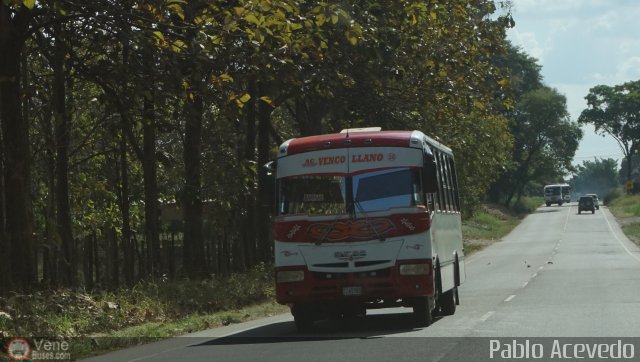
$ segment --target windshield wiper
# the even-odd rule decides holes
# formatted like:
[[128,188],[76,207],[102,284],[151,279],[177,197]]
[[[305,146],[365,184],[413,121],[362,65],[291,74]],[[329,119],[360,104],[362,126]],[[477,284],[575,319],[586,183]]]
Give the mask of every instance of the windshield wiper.
[[[364,219],[367,224],[374,232],[380,241],[385,241],[385,238],[380,234],[375,226],[370,222],[368,218],[367,213],[362,205],[358,200],[354,198],[353,202],[356,207],[360,213],[364,216]],[[354,209],[354,217],[355,219],[356,212]]]
[[337,214],[335,218],[332,222],[331,225],[326,231],[320,240],[315,241],[315,245],[321,245],[325,240],[331,231],[333,231],[337,222],[341,215],[339,214]]

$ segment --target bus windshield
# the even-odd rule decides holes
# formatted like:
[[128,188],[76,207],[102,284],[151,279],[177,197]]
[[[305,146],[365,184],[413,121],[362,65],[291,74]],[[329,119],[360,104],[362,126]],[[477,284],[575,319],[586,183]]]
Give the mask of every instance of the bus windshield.
[[549,195],[560,195],[561,190],[560,187],[549,187],[545,189],[545,193]]
[[[279,183],[280,189],[278,207],[278,214],[282,215],[293,214],[330,215],[343,214],[353,212],[357,215],[362,213],[385,210],[396,207],[408,207],[422,204],[419,170],[418,168],[398,168],[362,173],[350,177],[332,175],[294,176],[281,179]],[[345,192],[347,185],[351,185],[351,191],[349,195]]]
[[385,210],[396,207],[407,207],[422,204],[420,194],[421,196],[420,180],[417,168],[403,168],[401,169],[394,169],[368,172],[353,177],[353,191],[356,214],[364,212]]
[[285,178],[280,181],[280,199],[278,205],[278,214],[297,214],[326,215],[346,213],[346,208],[345,185],[346,178],[342,176],[320,175],[314,175],[312,176],[296,176]]

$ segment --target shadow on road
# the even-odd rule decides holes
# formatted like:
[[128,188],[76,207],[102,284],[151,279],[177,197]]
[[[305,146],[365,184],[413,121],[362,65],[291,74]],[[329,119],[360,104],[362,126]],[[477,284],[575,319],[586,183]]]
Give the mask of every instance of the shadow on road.
[[561,210],[559,206],[558,208],[540,208],[535,210],[535,213],[549,213],[562,211],[562,208]]
[[[244,331],[229,336],[213,339],[191,347],[218,345],[255,344],[302,342],[325,340],[356,339],[370,339],[381,338],[385,335],[415,331],[423,328],[416,326],[412,313],[397,313],[393,314],[376,314],[355,318],[335,320],[324,320],[315,322],[313,331],[309,333],[298,333],[292,321],[276,323]],[[435,317],[435,323],[442,317]]]

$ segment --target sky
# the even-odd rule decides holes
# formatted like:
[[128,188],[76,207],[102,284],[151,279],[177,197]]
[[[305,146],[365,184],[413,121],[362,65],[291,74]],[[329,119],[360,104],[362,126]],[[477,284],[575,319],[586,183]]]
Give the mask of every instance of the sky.
[[[600,84],[611,86],[640,79],[640,0],[513,0],[512,14],[516,24],[507,34],[510,41],[538,60],[543,78],[543,82],[566,96],[567,100],[567,108],[573,121],[577,121],[580,114],[587,106],[584,98],[592,87]],[[619,166],[623,154],[616,141],[610,136],[603,137],[596,134],[592,126],[583,126],[584,135],[574,158],[574,164],[581,164],[585,161],[597,158],[617,158]]]

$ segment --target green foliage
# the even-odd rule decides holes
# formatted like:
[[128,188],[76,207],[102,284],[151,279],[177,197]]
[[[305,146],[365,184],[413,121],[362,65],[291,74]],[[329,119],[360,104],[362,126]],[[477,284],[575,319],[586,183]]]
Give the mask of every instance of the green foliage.
[[[31,294],[14,294],[6,298],[0,298],[0,336],[58,336],[73,337],[104,333],[121,329],[125,327],[151,322],[164,323],[184,318],[191,315],[205,314],[223,311],[230,311],[274,299],[273,277],[272,268],[259,264],[246,273],[232,275],[227,278],[220,278],[197,281],[175,281],[161,280],[154,282],[141,282],[132,288],[94,293],[78,292],[64,289],[38,291]],[[232,313],[228,312],[220,318],[220,324],[234,323],[240,319]]]
[[[585,98],[587,102],[587,108],[583,110],[578,120],[579,123],[594,125],[596,132],[610,135],[617,140],[627,159],[627,163],[631,163],[631,156],[640,148],[640,81],[632,81],[619,85],[613,86],[599,85],[590,89],[589,93]],[[626,179],[631,180],[631,167],[627,171]]]
[[612,201],[622,197],[623,193],[623,191],[619,188],[613,188],[615,189],[611,189],[609,193],[603,198],[601,204],[609,205]]
[[471,213],[483,200],[491,183],[495,181],[498,177],[508,159],[513,146],[513,140],[510,133],[507,119],[501,116],[490,116],[482,119],[462,116],[452,129],[452,133],[446,138],[452,141],[450,145],[454,152],[459,170],[459,181],[461,188],[461,199],[464,213]]
[[[520,69],[496,66],[495,59],[508,54],[504,30],[513,25],[509,8],[490,0],[310,2],[293,0],[275,1],[252,0],[212,1],[136,0],[115,8],[110,0],[79,3],[62,0],[44,4],[27,0],[5,0],[14,10],[35,4],[34,19],[24,27],[26,65],[24,74],[11,75],[23,81],[22,100],[31,138],[32,182],[34,233],[40,253],[55,265],[70,261],[79,277],[76,286],[91,282],[117,285],[125,263],[135,271],[135,280],[150,274],[151,239],[145,223],[158,215],[146,215],[148,180],[157,180],[157,200],[183,208],[186,194],[197,194],[196,200],[202,201],[209,273],[238,271],[270,257],[256,252],[268,233],[251,234],[264,210],[257,200],[266,187],[260,181],[260,163],[269,149],[274,150],[279,139],[338,130],[346,126],[381,126],[385,129],[418,129],[454,148],[463,205],[467,215],[481,202],[488,185],[508,167],[513,141],[508,110],[513,109],[514,96],[536,82],[539,68],[520,53],[513,56],[523,59]],[[94,256],[80,246],[70,251],[74,260],[63,261],[58,225],[55,165],[58,157],[52,120],[65,118],[69,129],[69,201],[74,240],[96,235]],[[187,109],[201,99],[201,146],[196,154],[201,157],[199,187],[185,186],[186,158],[185,136],[195,116]],[[64,53],[63,77],[67,86],[64,99],[52,99],[52,55]],[[55,116],[51,105],[64,101],[68,114]],[[155,132],[152,150],[144,150],[150,127]],[[78,271],[88,261],[95,263],[95,273]],[[134,257],[123,261],[128,245],[134,243]],[[150,158],[155,167],[151,176],[143,166]],[[128,224],[132,231],[132,242],[123,239]],[[56,272],[42,267],[44,280]],[[257,124],[266,124],[270,129],[257,131]],[[165,262],[157,275],[169,271]],[[172,276],[182,273],[178,262]],[[177,234],[177,250],[183,245]],[[179,253],[161,258],[178,258]],[[91,326],[75,326],[83,331]]]
[[623,195],[622,193],[618,193],[618,197],[607,202],[606,204],[610,210],[616,217],[621,218],[636,217],[640,216],[640,195]]
[[639,220],[640,216],[640,195],[626,195],[619,190],[611,195],[612,199],[605,201],[606,204],[611,212],[616,218],[626,236],[631,240],[640,246],[640,224]]
[[538,196],[530,196],[528,197],[522,197],[517,203],[513,205],[512,210],[515,214],[519,216],[523,216],[532,213],[539,207],[544,203],[544,197]]
[[582,165],[577,166],[577,172],[572,180],[573,192],[585,194],[590,193],[597,193],[601,199],[607,199],[612,191],[618,188],[620,184],[617,169],[617,161],[613,159],[596,159],[593,161],[584,161]]
[[491,205],[484,205],[472,216],[463,221],[462,229],[464,241],[465,254],[469,255],[479,250],[492,242],[498,240],[506,235],[519,223],[519,219],[510,213],[512,212],[502,207]]
[[[556,90],[540,84],[534,88],[530,85],[516,78],[513,91],[518,97],[513,109],[506,113],[511,122],[511,132],[514,138],[513,153],[505,171],[492,187],[491,198],[494,202],[503,202],[509,207],[514,199],[516,204],[528,189],[537,189],[537,186],[556,182],[563,179],[563,175],[573,170],[572,160],[582,135],[582,131],[577,124],[569,119],[566,107],[566,98]],[[521,54],[519,50],[511,49],[517,53],[500,61],[514,74],[519,74],[522,79],[540,79],[539,69],[534,59]]]

